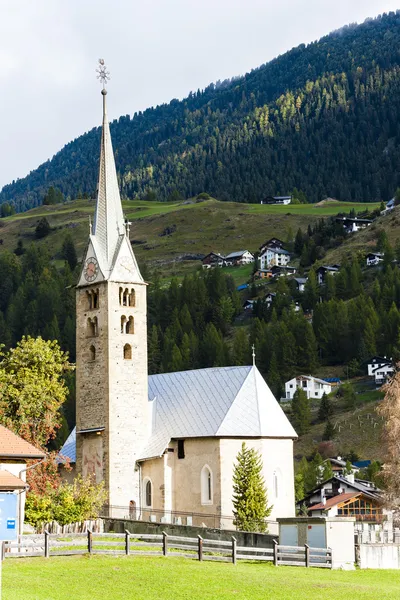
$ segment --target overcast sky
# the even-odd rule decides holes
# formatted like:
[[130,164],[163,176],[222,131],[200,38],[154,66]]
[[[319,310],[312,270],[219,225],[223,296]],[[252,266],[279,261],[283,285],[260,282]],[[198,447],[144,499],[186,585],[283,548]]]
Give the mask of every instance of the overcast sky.
[[383,0],[236,0],[0,0],[0,74],[2,133],[0,137],[0,187],[18,177],[22,177],[52,156],[66,143],[101,122],[100,86],[95,77],[97,58],[104,57],[112,77],[109,87],[108,104],[109,117],[113,118],[187,95],[189,91],[203,88],[210,82],[243,74],[295,46],[312,41],[348,23],[357,22],[400,7],[400,1]]

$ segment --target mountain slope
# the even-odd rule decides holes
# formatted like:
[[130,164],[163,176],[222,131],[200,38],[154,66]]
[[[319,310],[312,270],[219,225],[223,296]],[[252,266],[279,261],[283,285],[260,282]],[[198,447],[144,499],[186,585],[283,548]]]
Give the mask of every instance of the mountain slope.
[[[187,198],[205,190],[222,199],[246,202],[258,201],[267,194],[286,193],[295,187],[303,190],[313,202],[327,195],[346,200],[365,201],[387,198],[400,183],[398,168],[400,161],[400,52],[400,13],[391,13],[357,26],[347,27],[307,46],[301,45],[245,76],[192,94],[183,101],[174,100],[169,104],[149,109],[132,117],[126,116],[111,124],[122,193],[127,197],[143,197],[149,188],[163,201],[175,189]],[[76,197],[83,193],[95,194],[100,129],[94,129],[65,146],[57,155],[24,178],[4,187],[0,194],[0,202],[12,201],[19,211],[40,204],[48,185],[57,185],[66,196]]]

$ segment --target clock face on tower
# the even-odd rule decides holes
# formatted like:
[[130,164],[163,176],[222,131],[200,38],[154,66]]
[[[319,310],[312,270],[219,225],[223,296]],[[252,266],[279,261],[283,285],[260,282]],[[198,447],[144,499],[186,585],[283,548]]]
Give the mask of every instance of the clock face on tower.
[[94,281],[96,279],[99,269],[98,261],[94,257],[90,257],[86,260],[84,270],[84,276],[87,281],[90,282]]

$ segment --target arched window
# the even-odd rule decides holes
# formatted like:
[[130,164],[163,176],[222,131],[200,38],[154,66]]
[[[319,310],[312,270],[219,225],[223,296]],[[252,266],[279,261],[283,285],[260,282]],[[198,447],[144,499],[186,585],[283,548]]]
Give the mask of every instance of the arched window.
[[96,350],[94,346],[92,344],[89,349],[90,353],[90,360],[93,361],[95,360],[96,356]]
[[95,289],[97,290],[89,290],[86,292],[88,308],[90,310],[99,308],[99,289]]
[[132,288],[130,291],[128,299],[128,305],[131,307],[135,307],[136,303],[136,297],[135,290]]
[[87,333],[88,337],[93,337],[97,336],[98,332],[98,324],[97,317],[93,317],[95,318],[88,318],[87,323]]
[[143,501],[144,507],[149,508],[153,507],[152,506],[152,483],[150,479],[145,479],[143,489]]
[[213,504],[213,481],[212,472],[208,465],[205,465],[201,472],[201,504]]
[[125,328],[127,319],[126,316],[121,316],[121,333],[125,333]]
[[132,348],[129,344],[125,344],[123,351],[125,360],[131,360],[132,358]]
[[128,301],[129,291],[126,287],[123,292],[123,306],[128,306]]
[[119,304],[122,305],[123,293],[123,289],[121,286],[119,289]]
[[134,332],[134,317],[132,316],[130,316],[126,324],[126,326],[125,330],[127,334],[133,334]]
[[93,293],[93,308],[95,309],[99,308],[99,289],[95,289],[97,290],[93,290],[92,295]]

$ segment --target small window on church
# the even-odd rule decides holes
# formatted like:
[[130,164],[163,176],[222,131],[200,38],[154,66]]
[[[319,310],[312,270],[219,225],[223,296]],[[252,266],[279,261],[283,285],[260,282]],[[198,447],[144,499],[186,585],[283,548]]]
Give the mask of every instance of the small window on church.
[[121,333],[125,333],[126,321],[127,321],[126,316],[121,316]]
[[178,459],[184,459],[185,457],[185,451],[184,444],[184,440],[178,440]]
[[126,324],[126,333],[129,334],[133,334],[134,332],[134,317],[132,316],[130,316]]
[[211,469],[206,464],[201,471],[201,504],[213,504],[213,481]]
[[123,289],[121,286],[119,289],[119,304],[122,305],[123,297]]
[[128,300],[129,292],[127,288],[123,291],[123,298],[122,305],[124,306],[128,306]]
[[129,294],[128,301],[128,305],[131,307],[135,307],[136,303],[136,297],[135,290],[133,289],[131,289]]
[[86,291],[87,301],[88,305],[88,309],[91,310],[93,307],[93,300],[92,296],[91,291]]
[[131,360],[132,358],[132,347],[128,344],[127,343],[124,347],[123,351],[124,353],[124,359],[127,360]]
[[97,317],[92,318],[88,318],[87,323],[87,333],[88,337],[96,337],[98,333],[98,324]]
[[152,484],[150,479],[146,479],[144,483],[144,504],[146,508],[151,508],[152,506]]
[[95,309],[99,308],[99,289],[95,289],[97,290],[93,290],[93,308]]
[[90,360],[93,361],[95,360],[96,356],[96,350],[94,346],[92,345],[91,345],[89,350],[90,352]]

